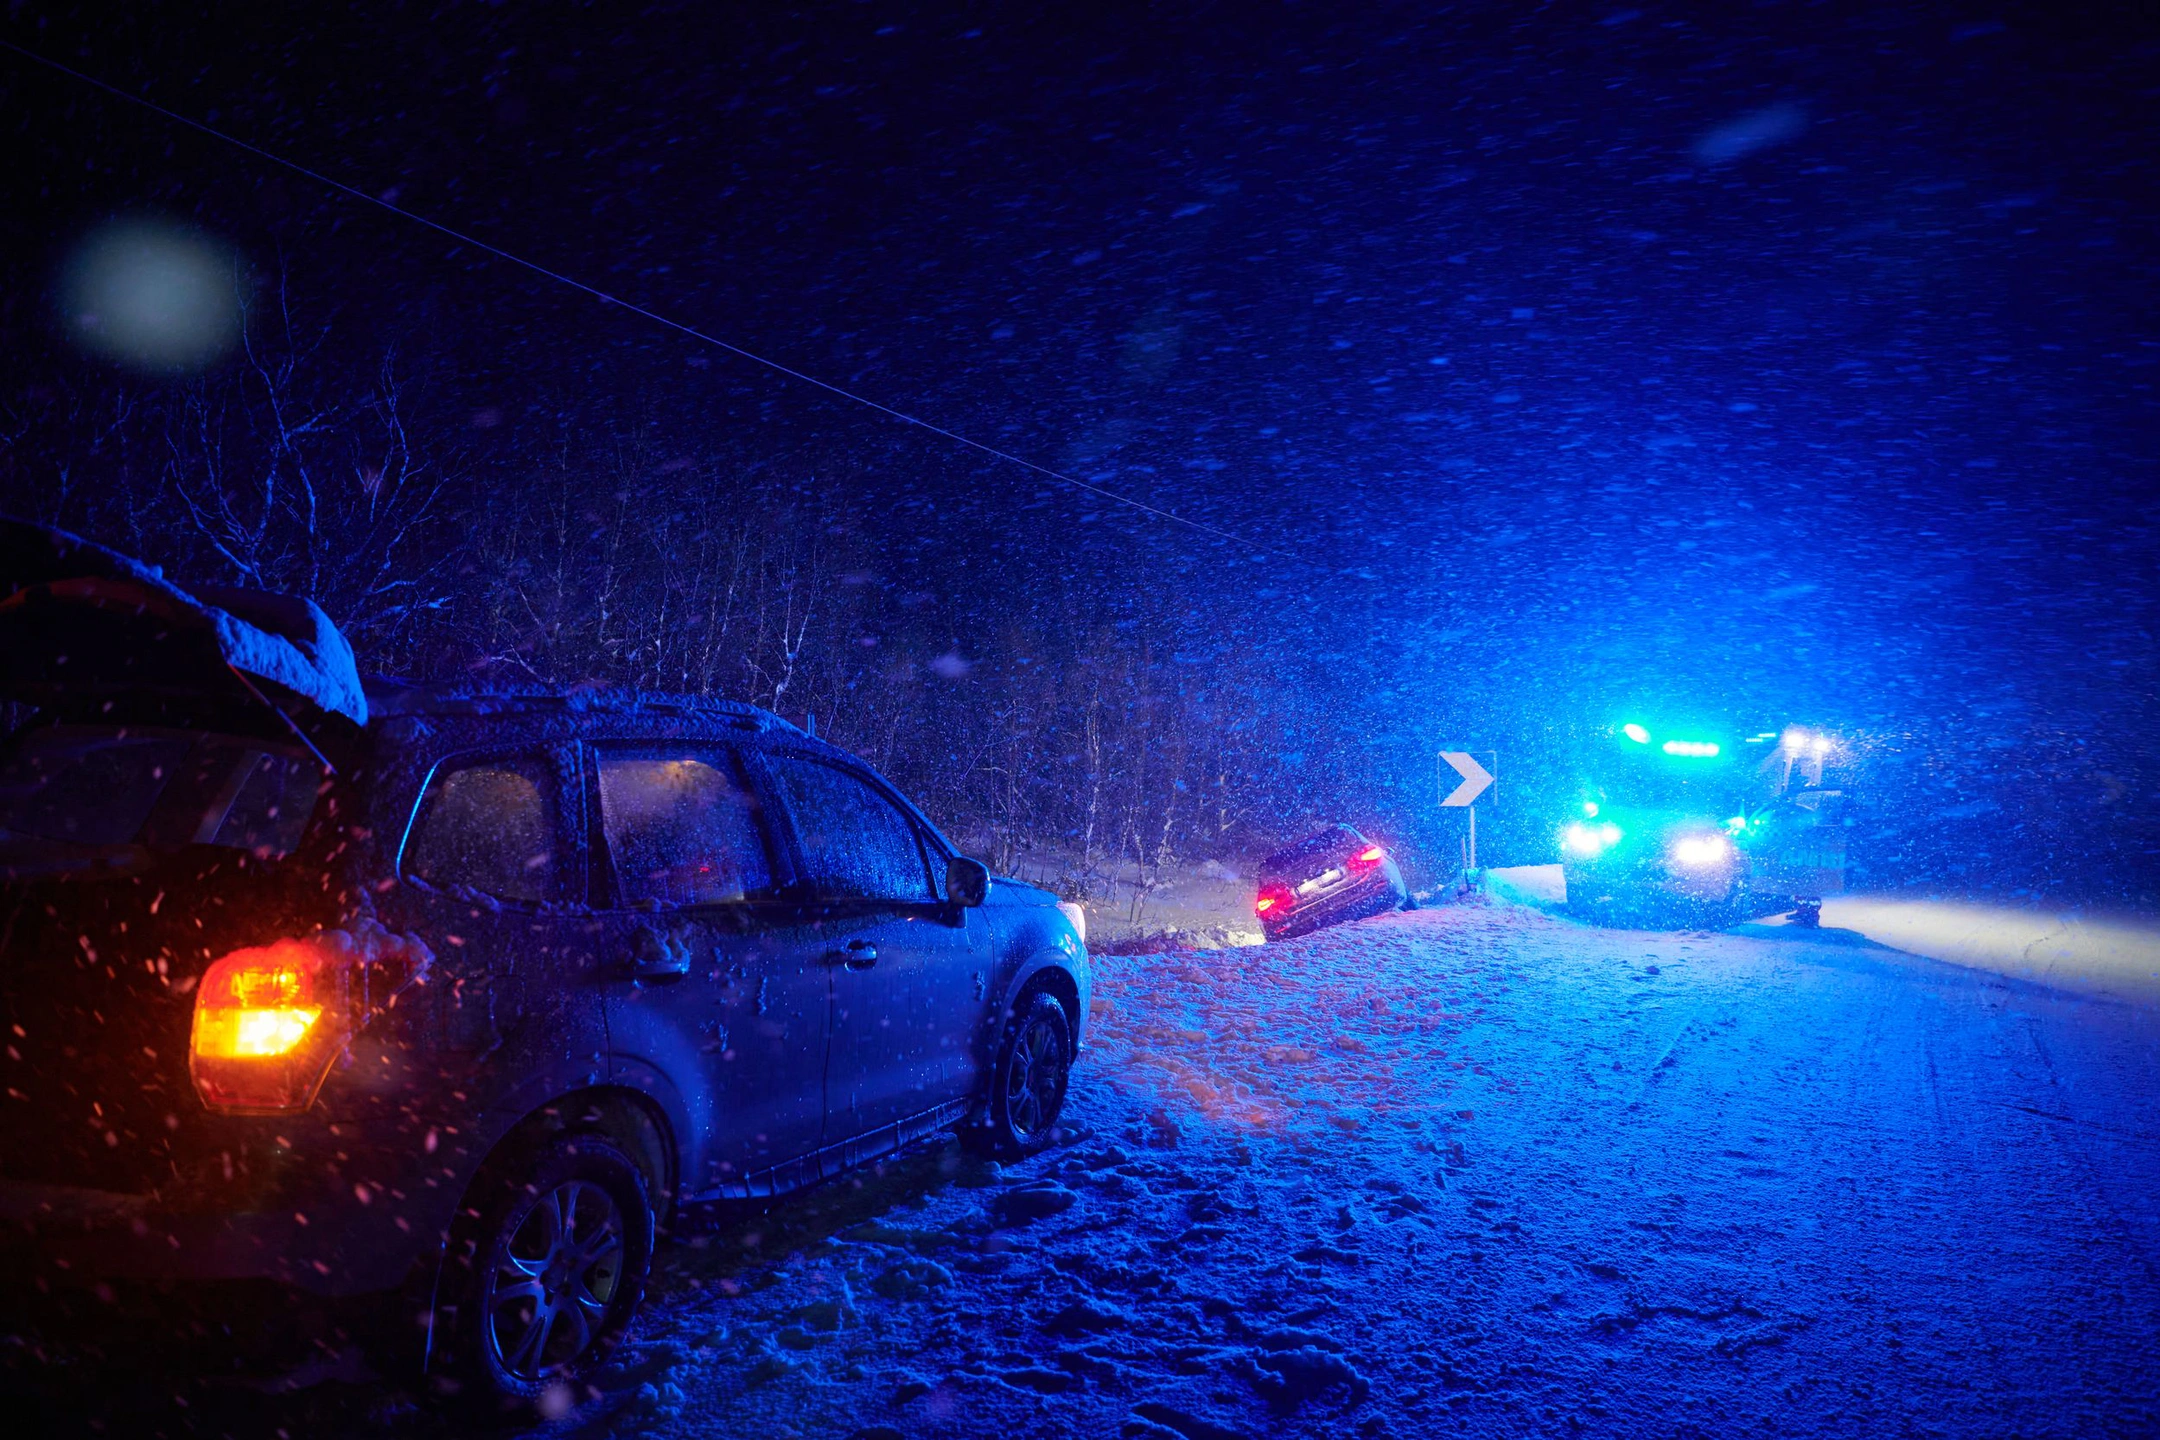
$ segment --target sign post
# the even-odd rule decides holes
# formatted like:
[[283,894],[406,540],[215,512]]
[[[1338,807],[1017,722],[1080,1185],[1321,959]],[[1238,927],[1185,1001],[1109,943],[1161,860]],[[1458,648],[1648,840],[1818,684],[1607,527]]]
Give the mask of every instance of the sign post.
[[[1496,782],[1497,751],[1442,750],[1439,754],[1439,776],[1443,807],[1469,809],[1469,827],[1464,868],[1467,873],[1476,871],[1476,800]],[[1490,770],[1477,759],[1483,755],[1490,763]]]

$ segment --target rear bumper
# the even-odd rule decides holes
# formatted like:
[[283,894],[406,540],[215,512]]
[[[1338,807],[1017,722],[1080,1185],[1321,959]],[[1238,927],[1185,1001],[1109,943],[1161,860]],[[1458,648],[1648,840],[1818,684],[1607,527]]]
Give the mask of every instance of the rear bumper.
[[1317,902],[1297,908],[1283,922],[1263,924],[1264,936],[1270,940],[1289,939],[1335,923],[1364,918],[1399,907],[1407,898],[1407,889],[1385,869],[1376,869],[1371,877],[1358,885],[1332,894]]
[[400,1210],[392,1199],[319,1196],[286,1212],[187,1212],[163,1208],[153,1196],[29,1182],[0,1181],[0,1252],[10,1270],[80,1283],[102,1280],[192,1281],[267,1280],[320,1296],[357,1295],[390,1289],[403,1282],[416,1262],[439,1249],[436,1227]]

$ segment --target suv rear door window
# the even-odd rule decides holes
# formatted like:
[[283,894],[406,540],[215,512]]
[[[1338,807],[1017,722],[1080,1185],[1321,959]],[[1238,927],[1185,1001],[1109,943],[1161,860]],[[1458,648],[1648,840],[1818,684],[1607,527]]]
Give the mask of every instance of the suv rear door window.
[[322,769],[306,756],[255,751],[243,764],[230,802],[208,843],[247,849],[264,855],[287,853],[297,845],[322,781]]
[[438,888],[463,888],[513,902],[540,903],[557,898],[559,872],[556,780],[552,765],[538,757],[526,756],[467,762],[445,762],[430,779],[404,853],[403,874]]
[[56,724],[22,734],[0,765],[0,835],[98,847],[137,844],[160,847],[207,844],[246,849],[265,859],[286,855],[299,845],[324,775],[313,758],[228,734]]
[[596,761],[602,825],[624,904],[701,905],[739,902],[768,894],[772,884],[771,860],[755,800],[743,787],[731,759],[724,752],[704,751],[634,754],[601,752]]
[[937,899],[915,824],[889,799],[857,776],[821,762],[790,756],[770,756],[768,761],[794,824],[805,868],[804,881],[819,896],[931,904]]

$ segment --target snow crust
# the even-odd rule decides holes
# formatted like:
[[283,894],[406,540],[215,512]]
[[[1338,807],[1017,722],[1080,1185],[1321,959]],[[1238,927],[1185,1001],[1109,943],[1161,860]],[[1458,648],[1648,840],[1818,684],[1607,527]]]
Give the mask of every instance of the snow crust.
[[1475,904],[1387,917],[1264,948],[1098,959],[1093,1043],[1075,1076],[1071,1143],[1007,1172],[943,1147],[754,1215],[727,1215],[664,1255],[648,1319],[610,1373],[612,1421],[581,1406],[574,1424],[665,1435],[1226,1437],[1583,1434],[2134,1434],[2160,1427],[2160,1159],[2145,1099],[2160,1050],[2160,1016],[1905,956],[1853,936],[1676,934],[1595,930],[1512,905]]
[[201,605],[216,634],[226,662],[249,675],[273,681],[325,710],[365,725],[369,711],[354,654],[345,636],[313,601],[264,592],[220,587],[204,589],[201,594],[216,603]]

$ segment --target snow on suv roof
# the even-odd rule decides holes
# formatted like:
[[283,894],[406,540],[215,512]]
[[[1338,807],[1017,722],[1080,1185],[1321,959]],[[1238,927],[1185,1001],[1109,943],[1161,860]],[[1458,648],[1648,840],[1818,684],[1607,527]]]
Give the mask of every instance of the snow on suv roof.
[[607,687],[580,686],[551,691],[537,686],[479,686],[468,684],[421,684],[383,677],[369,677],[366,690],[373,713],[381,717],[414,715],[522,713],[551,710],[574,712],[675,714],[732,720],[754,730],[803,734],[798,728],[774,713],[746,703],[693,695]]

